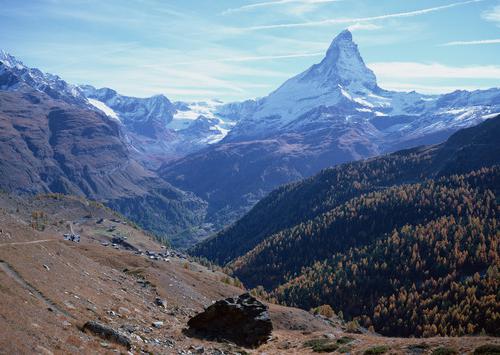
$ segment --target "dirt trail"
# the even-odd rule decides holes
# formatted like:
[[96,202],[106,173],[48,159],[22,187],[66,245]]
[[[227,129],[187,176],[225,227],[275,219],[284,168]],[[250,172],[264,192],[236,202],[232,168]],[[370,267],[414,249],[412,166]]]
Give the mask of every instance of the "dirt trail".
[[43,302],[47,304],[47,306],[55,312],[59,313],[69,318],[74,318],[73,316],[49,299],[33,286],[26,281],[20,274],[7,263],[4,261],[0,260],[0,270],[10,277],[36,297],[38,299]]
[[41,240],[36,240],[32,241],[18,242],[2,243],[1,242],[0,247],[6,246],[21,245],[37,244],[42,243],[54,241],[58,241],[58,239],[45,239]]

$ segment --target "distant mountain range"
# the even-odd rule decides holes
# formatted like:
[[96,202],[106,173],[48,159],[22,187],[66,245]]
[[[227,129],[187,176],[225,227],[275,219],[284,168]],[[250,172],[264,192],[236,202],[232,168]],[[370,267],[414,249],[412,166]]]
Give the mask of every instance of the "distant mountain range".
[[281,184],[307,177],[327,167],[341,163],[373,156],[419,145],[439,143],[459,129],[477,124],[500,112],[500,89],[469,91],[457,91],[444,95],[424,95],[414,92],[399,92],[384,90],[378,86],[374,73],[366,67],[350,32],[346,30],[334,39],[323,60],[302,73],[288,80],[276,90],[262,99],[224,105],[218,111],[220,115],[225,115],[239,121],[222,141],[179,160],[167,163],[160,169],[160,173],[166,180],[182,189],[191,191],[209,203],[207,219],[219,228],[233,221],[274,188]]
[[[130,217],[136,213],[136,219],[148,229],[165,234],[179,246],[188,246],[235,221],[272,190],[280,185],[310,176],[327,167],[422,144],[439,143],[459,129],[477,124],[500,111],[500,89],[455,92],[444,95],[427,95],[389,91],[380,88],[372,71],[366,67],[350,32],[345,30],[335,38],[322,61],[287,81],[275,91],[261,99],[225,104],[216,100],[200,102],[173,102],[163,95],[141,98],[126,96],[108,88],[95,88],[89,85],[73,86],[57,76],[26,66],[16,58],[0,51],[0,95],[6,102],[0,109],[3,115],[10,118],[4,124],[10,126],[2,133],[6,142],[14,131],[19,145],[2,157],[3,173],[8,173],[15,165],[17,173],[31,178],[2,182],[4,188],[27,191],[64,191],[78,193],[105,201],[137,195],[136,186],[145,194],[150,188],[134,176],[134,188],[127,187],[127,183],[109,181],[106,194],[95,184],[84,182],[83,174],[61,166],[81,166],[82,157],[73,154],[87,144],[94,150],[83,168],[94,178],[107,176],[117,154],[116,167],[131,166],[120,161],[133,161],[141,176],[152,176],[155,183],[175,190],[166,204],[175,211],[174,216],[156,216],[155,208],[132,209],[129,199],[126,204],[109,203]],[[57,108],[73,114],[74,124],[63,130],[68,137],[87,137],[57,148],[62,152],[56,156],[51,145],[52,133],[48,118]],[[46,162],[29,148],[33,138],[17,130],[21,116],[28,118],[37,114],[37,120],[27,122],[35,124],[39,140],[45,148],[33,148],[36,152],[45,150],[59,168],[46,172],[30,169],[26,164],[46,169]],[[98,134],[80,131],[85,125],[104,128],[99,145],[87,139],[95,139]],[[119,151],[105,157],[108,147],[105,143],[109,134]],[[197,207],[188,212],[181,206],[195,203]],[[90,120],[80,125],[80,120]]]
[[9,191],[28,194],[52,192],[80,195],[103,202],[126,215],[149,230],[166,239],[203,222],[207,204],[192,194],[179,190],[160,178],[136,159],[129,142],[128,133],[117,118],[111,118],[93,107],[80,89],[65,82],[55,75],[45,74],[36,69],[27,68],[14,58],[3,53],[0,59],[0,161],[0,188]]
[[236,122],[229,119],[220,117],[217,113],[217,109],[222,103],[217,101],[195,102],[172,102],[163,95],[158,95],[147,98],[139,98],[120,95],[114,90],[107,88],[97,89],[89,85],[78,86],[91,104],[111,117],[118,119],[123,126],[133,151],[139,160],[152,169],[156,168],[163,162],[181,157],[204,148],[223,139]]
[[118,121],[135,156],[145,164],[154,167],[163,162],[184,156],[223,139],[236,122],[226,115],[223,119],[217,112],[222,102],[215,100],[200,102],[172,102],[162,94],[146,98],[140,98],[121,95],[114,90],[107,88],[97,89],[90,85],[84,85],[76,86],[68,83],[56,75],[45,73],[35,68],[29,68],[16,58],[4,51],[0,51],[0,61],[2,65],[0,90],[7,91],[14,91],[27,86],[44,93],[53,99],[58,99],[85,109],[97,110]]

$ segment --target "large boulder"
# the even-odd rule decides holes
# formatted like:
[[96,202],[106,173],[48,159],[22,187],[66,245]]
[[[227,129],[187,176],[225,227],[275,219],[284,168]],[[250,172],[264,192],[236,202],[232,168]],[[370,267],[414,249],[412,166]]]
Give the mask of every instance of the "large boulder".
[[115,342],[128,348],[129,350],[131,347],[131,342],[129,338],[125,335],[114,329],[110,327],[94,321],[89,321],[84,324],[83,329],[85,331],[89,331],[94,334],[104,339]]
[[194,336],[212,339],[220,341],[226,340],[242,346],[254,348],[266,342],[270,337],[273,327],[268,311],[268,307],[247,293],[237,297],[220,300],[206,308],[204,312],[200,313],[189,320],[188,324],[189,328],[188,333]]

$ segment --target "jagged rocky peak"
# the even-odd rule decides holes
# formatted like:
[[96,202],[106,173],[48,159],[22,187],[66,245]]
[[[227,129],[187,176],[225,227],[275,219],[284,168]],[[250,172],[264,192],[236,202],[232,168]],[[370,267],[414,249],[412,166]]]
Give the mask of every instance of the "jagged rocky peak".
[[80,90],[87,96],[85,97],[96,99],[100,101],[104,102],[112,98],[118,94],[115,90],[108,88],[100,88],[98,89],[91,85],[79,85]]
[[4,64],[5,66],[10,67],[16,67],[16,66],[20,67],[24,67],[24,64],[19,60],[7,52],[3,50],[0,50],[0,62]]
[[36,68],[31,68],[25,65],[15,57],[3,50],[0,50],[0,90],[14,91],[19,90],[26,85],[38,91],[43,92],[52,98],[62,100],[72,104],[83,106],[87,106],[87,101],[82,92],[75,86],[68,83],[58,76],[53,74],[43,72]]
[[377,84],[375,74],[365,64],[361,56],[357,45],[353,40],[351,32],[346,29],[336,36],[329,47],[323,60],[309,69],[301,79],[304,80],[322,80],[322,86],[333,87],[340,85],[347,88],[360,89],[365,88],[371,90],[377,89]]

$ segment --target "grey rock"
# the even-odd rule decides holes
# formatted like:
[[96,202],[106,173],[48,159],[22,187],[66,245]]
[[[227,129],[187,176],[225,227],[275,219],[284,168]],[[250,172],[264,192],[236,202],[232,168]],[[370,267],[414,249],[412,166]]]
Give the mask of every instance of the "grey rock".
[[247,293],[237,297],[220,300],[206,308],[204,312],[200,313],[189,320],[188,323],[189,329],[186,334],[193,336],[212,339],[219,341],[227,340],[241,346],[254,348],[268,341],[273,328],[272,324],[268,311],[268,307]]
[[168,303],[164,300],[158,297],[156,298],[155,299],[155,303],[157,306],[166,308],[167,304]]
[[84,324],[83,329],[84,331],[88,331],[106,340],[108,340],[124,346],[130,349],[131,347],[131,342],[129,338],[125,335],[114,329],[110,327],[94,321],[89,321]]
[[162,321],[156,321],[151,324],[156,328],[160,328],[163,327],[164,322]]

